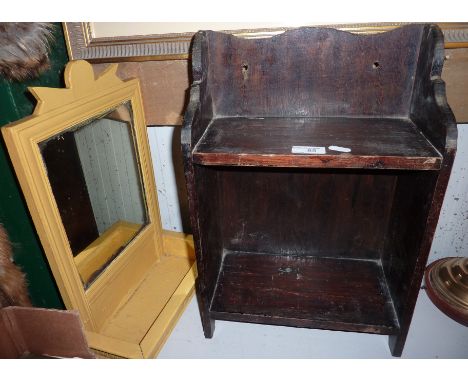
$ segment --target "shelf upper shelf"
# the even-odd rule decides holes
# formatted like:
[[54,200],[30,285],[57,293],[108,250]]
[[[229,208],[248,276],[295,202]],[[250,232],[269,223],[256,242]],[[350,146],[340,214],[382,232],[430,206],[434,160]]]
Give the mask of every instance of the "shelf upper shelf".
[[[298,167],[309,168],[373,168],[423,170],[440,170],[442,156],[410,120],[390,118],[353,118],[332,117],[328,118],[219,118],[212,121],[193,151],[193,163],[208,165],[241,166]],[[311,154],[293,153],[293,146],[324,148],[324,154]],[[329,149],[330,145],[350,149],[350,152],[337,151]]]

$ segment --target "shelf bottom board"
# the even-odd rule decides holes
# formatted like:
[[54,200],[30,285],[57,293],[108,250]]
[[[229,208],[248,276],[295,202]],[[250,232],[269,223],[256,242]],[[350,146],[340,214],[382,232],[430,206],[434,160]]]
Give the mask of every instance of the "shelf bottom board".
[[303,256],[293,256],[229,252],[224,257],[210,310],[212,318],[217,319],[301,327],[386,334],[398,333],[398,323],[392,301],[388,291],[380,260],[372,260]]

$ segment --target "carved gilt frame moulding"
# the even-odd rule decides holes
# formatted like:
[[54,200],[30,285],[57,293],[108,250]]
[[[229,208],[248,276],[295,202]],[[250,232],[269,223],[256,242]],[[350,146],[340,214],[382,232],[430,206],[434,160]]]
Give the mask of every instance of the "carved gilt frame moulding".
[[[117,64],[112,65],[96,79],[91,65],[85,61],[72,61],[66,66],[65,75],[66,89],[36,88],[29,89],[38,101],[33,115],[8,125],[2,129],[9,153],[36,228],[62,297],[67,308],[78,310],[91,348],[107,357],[138,358],[153,358],[160,350],[193,293],[197,269],[194,264],[193,241],[190,236],[163,231],[161,227],[156,191],[139,83],[137,79],[122,81],[116,76]],[[136,161],[140,164],[141,180],[147,207],[148,222],[144,227],[88,288],[84,287],[79,275],[39,147],[39,143],[128,102],[132,105],[133,117],[133,131],[136,149]]]
[[[69,56],[71,60],[84,59],[94,63],[105,62],[134,61],[165,60],[188,59],[191,39],[196,31],[190,32],[128,36],[108,37],[95,37],[91,22],[65,22],[63,24]],[[445,43],[445,48],[468,48],[468,23],[438,23],[444,33]],[[343,24],[325,25],[329,27],[360,34],[381,33],[398,27],[407,23],[376,23],[371,24]],[[232,30],[223,30],[229,33],[246,38],[267,38],[291,28],[281,27],[279,28],[264,28]]]

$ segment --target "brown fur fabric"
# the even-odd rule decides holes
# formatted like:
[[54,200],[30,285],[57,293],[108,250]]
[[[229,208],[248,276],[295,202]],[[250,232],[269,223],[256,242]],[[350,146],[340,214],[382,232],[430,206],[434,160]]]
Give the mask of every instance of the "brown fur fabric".
[[23,306],[31,306],[30,300],[28,295],[25,277],[18,267],[12,262],[12,248],[6,231],[0,223],[0,307],[12,305]]
[[48,55],[50,48],[50,43],[52,40],[54,27],[52,23],[10,23],[0,22],[0,74],[10,80],[19,81],[36,77],[49,67],[49,62]]

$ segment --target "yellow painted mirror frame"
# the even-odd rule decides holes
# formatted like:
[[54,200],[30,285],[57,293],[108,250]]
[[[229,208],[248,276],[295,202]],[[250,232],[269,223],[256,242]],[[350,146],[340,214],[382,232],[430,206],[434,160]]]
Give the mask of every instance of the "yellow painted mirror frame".
[[[158,353],[193,293],[196,274],[192,237],[162,230],[160,221],[155,184],[143,111],[141,94],[138,79],[123,81],[116,76],[117,65],[112,65],[96,79],[91,65],[85,61],[71,61],[65,69],[66,89],[38,88],[29,89],[38,102],[33,115],[8,125],[1,130],[37,231],[58,287],[67,309],[78,309],[85,328],[90,347],[107,356],[129,358],[152,358]],[[133,114],[133,134],[147,207],[148,222],[136,236],[102,272],[86,290],[79,275],[39,147],[39,143],[57,135],[72,127],[101,115],[127,102],[130,103]]]

